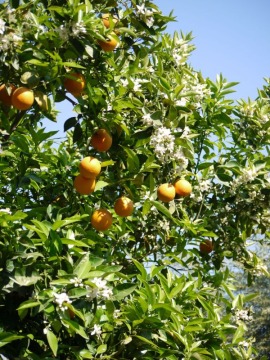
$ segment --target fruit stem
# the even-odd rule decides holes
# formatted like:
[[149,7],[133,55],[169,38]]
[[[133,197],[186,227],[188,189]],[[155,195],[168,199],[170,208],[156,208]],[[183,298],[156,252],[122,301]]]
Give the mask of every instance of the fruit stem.
[[202,197],[202,199],[199,210],[194,220],[197,220],[199,217],[201,213],[204,202],[205,196],[204,194]]

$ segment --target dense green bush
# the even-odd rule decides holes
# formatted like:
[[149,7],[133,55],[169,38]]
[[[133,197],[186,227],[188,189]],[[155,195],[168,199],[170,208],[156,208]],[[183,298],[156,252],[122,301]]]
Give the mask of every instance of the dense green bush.
[[[249,283],[258,272],[268,273],[261,260],[246,248],[247,240],[256,233],[266,241],[269,237],[269,202],[270,192],[269,169],[269,81],[260,92],[256,101],[240,101],[237,105],[227,98],[236,83],[229,82],[220,75],[215,82],[205,78],[188,64],[189,54],[194,48],[191,34],[176,33],[172,36],[165,33],[166,25],[173,17],[163,15],[154,3],[147,0],[115,1],[64,0],[22,1],[14,0],[1,3],[0,28],[1,83],[11,92],[11,85],[28,87],[34,91],[35,101],[29,110],[19,111],[2,99],[0,113],[1,134],[0,211],[0,352],[3,359],[200,359],[249,359],[257,356],[250,339],[245,338],[246,303],[256,295],[235,295],[226,259],[237,260],[247,269]],[[101,160],[102,170],[93,193],[86,196],[77,194],[72,183],[79,172],[79,162],[86,156],[92,156]],[[159,201],[156,188],[163,183],[173,183],[179,178],[185,178],[193,185],[192,195],[185,197],[178,196],[168,203]],[[57,120],[56,102],[72,102],[74,109],[62,126],[68,136],[59,144],[54,139],[55,133],[44,127],[44,119]],[[74,97],[66,91],[63,83],[69,71],[82,73],[86,80],[86,87],[81,96]],[[106,152],[97,152],[90,145],[89,139],[97,128],[105,128],[112,136],[114,145]],[[108,209],[113,217],[113,225],[104,232],[95,231],[90,222],[90,215],[99,207]],[[135,209],[130,217],[119,217],[114,210],[114,202],[121,194],[131,198]],[[111,36],[119,42],[117,48],[110,52],[103,51],[98,43]],[[207,239],[212,239],[214,250],[209,254],[201,254],[200,243]],[[109,13],[118,19],[115,25],[111,17],[109,28],[104,27],[101,16]]]

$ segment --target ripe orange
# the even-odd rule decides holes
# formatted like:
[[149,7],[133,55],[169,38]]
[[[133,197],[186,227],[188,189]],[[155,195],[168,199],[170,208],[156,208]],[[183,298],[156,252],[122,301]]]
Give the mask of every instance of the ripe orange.
[[204,240],[200,243],[200,252],[203,254],[208,254],[212,252],[214,248],[212,241],[208,239]]
[[192,187],[190,183],[187,180],[183,179],[178,179],[180,180],[176,181],[174,185],[176,193],[177,194],[184,197],[190,195],[192,191]]
[[104,41],[100,40],[98,42],[101,48],[106,52],[110,52],[114,50],[117,46],[118,45],[118,41],[115,38],[115,37],[109,35],[107,40]]
[[168,202],[172,201],[175,197],[175,189],[173,185],[172,184],[164,183],[159,186],[157,190],[157,195],[159,199],[160,200],[164,202]]
[[85,77],[82,74],[78,73],[68,73],[65,78],[63,83],[66,90],[71,93],[74,97],[76,97],[80,96],[83,90],[85,89],[86,83]]
[[0,100],[3,104],[7,106],[11,106],[12,104],[12,95],[16,88],[14,85],[11,85],[7,86],[4,84],[3,83],[0,87]]
[[13,92],[11,98],[12,104],[16,109],[21,110],[27,110],[33,105],[34,101],[34,92],[31,90],[25,87],[19,87]]
[[112,20],[115,25],[118,21],[118,19],[114,16],[113,16],[110,14],[103,14],[102,16],[102,20],[104,25],[106,28],[110,28],[110,20]]
[[114,205],[114,209],[117,215],[118,215],[122,217],[126,217],[131,215],[133,211],[133,201],[127,197],[123,196],[119,198],[118,198],[115,203]]
[[81,161],[79,166],[80,174],[84,177],[89,179],[90,178],[96,178],[99,174],[101,170],[101,164],[99,160],[93,157],[89,156],[87,157],[86,157]]
[[112,138],[108,132],[104,129],[98,129],[92,136],[90,142],[91,146],[95,149],[100,152],[103,152],[109,150],[112,144]]
[[91,217],[91,223],[94,228],[99,231],[106,231],[112,224],[113,219],[111,214],[108,210],[104,209],[100,208],[102,209],[95,210]]
[[88,195],[92,193],[94,191],[96,183],[95,178],[85,178],[80,174],[76,176],[74,180],[74,187],[78,193],[79,193],[82,195]]

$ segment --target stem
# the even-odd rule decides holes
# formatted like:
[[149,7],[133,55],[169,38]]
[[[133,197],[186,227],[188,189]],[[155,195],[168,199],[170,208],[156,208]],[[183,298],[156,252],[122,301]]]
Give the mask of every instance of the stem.
[[199,164],[200,163],[200,159],[203,148],[203,144],[205,137],[205,132],[204,130],[201,136],[201,141],[199,149],[197,161],[194,171],[195,175],[197,173]]
[[204,202],[205,195],[203,195],[199,210],[194,220],[194,221],[198,219],[201,213]]
[[77,102],[71,99],[71,98],[66,95],[65,94],[65,99],[69,101],[73,106],[77,105]]

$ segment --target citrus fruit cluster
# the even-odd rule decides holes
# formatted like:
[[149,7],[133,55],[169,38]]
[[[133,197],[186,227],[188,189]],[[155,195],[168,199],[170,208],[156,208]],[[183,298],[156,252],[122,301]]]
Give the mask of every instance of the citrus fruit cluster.
[[[81,160],[79,167],[79,173],[74,180],[74,187],[79,194],[84,195],[89,195],[95,190],[96,180],[101,171],[101,164],[99,160],[90,156],[88,156]],[[91,223],[94,228],[99,231],[107,231],[112,224],[113,220],[112,214],[106,208],[101,208],[94,211],[91,217]],[[99,152],[104,152],[109,150],[112,145],[112,137],[106,129],[99,129],[94,132],[90,140],[90,143],[93,148]],[[121,196],[115,201],[114,210],[116,214],[122,217],[126,217],[132,214],[134,206],[132,200],[125,196]]]
[[95,189],[96,182],[96,178],[99,174],[101,171],[101,164],[99,160],[93,157],[89,156],[88,156],[81,160],[81,161],[79,165],[79,171],[80,173],[75,177],[74,182],[74,187],[77,191],[79,193],[82,195],[88,195],[92,193]]
[[[109,34],[106,40],[99,40],[98,43],[102,50],[106,52],[110,52],[114,50],[117,46],[119,42],[118,39],[117,34],[117,30],[113,31],[112,31],[110,35]],[[105,28],[110,29],[114,29],[114,28],[118,21],[118,19],[110,14],[103,14],[102,17],[102,21]]]
[[[113,216],[112,216],[111,212],[104,208],[101,208],[94,211],[91,217],[91,223],[94,228],[99,231],[105,231],[109,229],[112,224],[113,220]],[[116,200],[114,204],[114,210],[116,214],[122,217],[126,217],[131,215],[133,211],[134,205],[132,200],[127,197],[123,196],[122,196]]]
[[183,179],[178,179],[174,184],[166,183],[162,184],[158,187],[157,192],[158,199],[164,202],[168,202],[172,201],[175,197],[177,195],[184,197],[185,197],[191,194],[192,190],[192,186],[187,180]]
[[12,84],[8,86],[4,85],[3,83],[0,87],[0,101],[7,106],[12,106],[17,109],[20,110],[27,110],[33,105],[34,101],[34,92],[30,89],[26,87],[22,86],[17,88]]
[[[30,109],[33,104],[35,99],[35,95],[33,90],[25,86],[21,86],[17,88],[12,84],[9,85],[3,84],[0,87],[0,102],[7,106],[12,106],[18,110],[24,111]],[[117,35],[120,32],[114,27],[118,23],[118,19],[110,14],[103,14],[101,19],[103,24],[106,29],[113,30],[107,35],[105,40],[98,40],[97,42],[103,51],[107,52],[111,52],[117,47],[119,43],[119,39]],[[66,90],[72,94],[75,98],[81,96],[86,86],[86,79],[82,74],[78,73],[70,72],[65,76],[64,81],[64,86]]]

